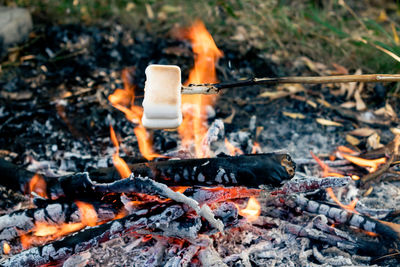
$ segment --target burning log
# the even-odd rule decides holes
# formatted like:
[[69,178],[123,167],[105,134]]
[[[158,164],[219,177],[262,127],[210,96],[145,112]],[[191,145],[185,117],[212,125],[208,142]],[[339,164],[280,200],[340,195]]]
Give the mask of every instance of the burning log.
[[[230,186],[236,186],[257,187],[262,184],[278,186],[283,180],[293,178],[295,171],[295,164],[287,154],[271,153],[262,154],[233,156],[225,156],[214,158],[174,160],[155,162],[141,163],[129,165],[129,167],[136,176],[149,177],[170,186],[192,186],[196,185],[203,186],[221,185]],[[90,192],[84,188],[88,185],[82,184],[82,174],[78,173],[57,178],[42,176],[46,184],[47,195],[52,199],[67,196]],[[35,174],[17,166],[4,160],[0,159],[0,168],[4,177],[0,182],[0,184],[17,191],[23,192],[27,192],[29,187],[29,183]],[[89,173],[92,180],[101,183],[110,183],[121,179],[118,173],[114,168],[106,168],[92,171]],[[78,188],[84,189],[82,193]]]
[[90,227],[62,239],[40,247],[35,247],[24,251],[0,262],[0,266],[39,266],[50,263],[54,264],[62,262],[74,254],[79,253],[99,244],[107,241],[126,233],[146,228],[157,228],[161,225],[167,225],[172,221],[182,216],[184,212],[181,206],[175,205],[167,206],[161,205],[150,211],[147,209],[138,211],[121,219],[116,220],[94,227]]
[[[88,227],[81,231],[68,236],[64,238],[42,246],[33,248],[26,250],[7,259],[0,261],[0,266],[38,266],[46,264],[54,264],[61,263],[74,254],[82,252],[90,248],[112,239],[131,232],[157,234],[158,230],[162,236],[182,237],[186,239],[196,239],[199,233],[203,233],[210,234],[209,230],[203,226],[199,217],[189,218],[186,217],[182,218],[185,212],[183,207],[170,202],[161,204],[148,208],[142,208],[127,216],[95,227]],[[234,204],[225,204],[216,209],[215,215],[220,217],[225,223],[230,224],[237,221],[237,209]],[[233,221],[232,216],[236,218]]]
[[[32,230],[37,223],[52,225],[59,225],[69,223],[78,223],[82,221],[82,215],[78,206],[77,203],[65,202],[63,203],[51,203],[43,207],[32,209],[18,210],[0,217],[0,240],[5,240],[10,241]],[[98,218],[98,222],[104,222],[113,219],[118,214],[119,210],[118,206],[114,204],[101,203],[97,202],[90,202],[96,212]]]
[[[204,186],[222,185],[227,186],[236,186],[257,187],[263,184],[277,186],[284,180],[292,178],[295,173],[295,164],[288,154],[272,153],[235,156],[224,156],[213,158],[196,159],[174,160],[135,164],[129,166],[135,176],[149,177],[170,186],[191,186],[195,185]],[[112,169],[100,169],[89,173],[95,179],[108,180],[118,180],[118,174]]]

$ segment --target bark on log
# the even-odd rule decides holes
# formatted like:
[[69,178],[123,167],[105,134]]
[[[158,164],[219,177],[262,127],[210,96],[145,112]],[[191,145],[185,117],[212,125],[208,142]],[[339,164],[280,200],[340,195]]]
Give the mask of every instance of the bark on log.
[[[284,180],[294,177],[296,165],[287,154],[269,153],[265,154],[261,154],[234,156],[226,156],[214,158],[196,159],[174,160],[144,163],[129,165],[135,176],[148,177],[169,186],[212,186],[216,185],[256,187],[263,184],[277,186]],[[0,170],[2,177],[0,184],[17,191],[26,193],[28,190],[29,182],[35,174],[0,158]],[[56,178],[43,176],[47,186],[47,195],[51,198],[57,198],[61,196],[66,192],[86,193],[90,191],[86,190],[80,191],[75,189],[80,187],[89,185],[82,185],[81,173]],[[89,171],[90,179],[99,183],[111,183],[121,179],[114,167]]]

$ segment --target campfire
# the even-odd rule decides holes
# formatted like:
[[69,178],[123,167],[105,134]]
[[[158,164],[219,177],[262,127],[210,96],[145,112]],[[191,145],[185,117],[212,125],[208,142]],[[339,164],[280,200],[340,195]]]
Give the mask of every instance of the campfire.
[[[364,265],[382,262],[399,254],[397,248],[400,238],[400,226],[395,220],[399,211],[392,208],[373,208],[355,197],[362,191],[364,197],[388,190],[385,182],[380,187],[378,182],[399,180],[400,136],[398,132],[391,142],[368,150],[357,149],[357,145],[350,146],[336,145],[331,154],[309,153],[294,158],[285,150],[263,152],[260,137],[261,128],[256,126],[256,118],[252,116],[245,131],[228,129],[236,112],[233,107],[229,116],[216,116],[218,95],[198,94],[184,94],[181,98],[183,121],[176,130],[148,130],[142,121],[145,111],[141,105],[143,98],[138,75],[145,70],[128,67],[113,75],[123,84],[123,88],[111,88],[110,94],[101,100],[111,114],[119,114],[120,122],[109,116],[102,124],[105,135],[101,137],[112,145],[106,147],[108,159],[100,154],[92,158],[104,164],[92,165],[67,167],[72,161],[60,160],[68,172],[52,172],[33,157],[27,156],[28,167],[16,165],[8,160],[0,159],[0,169],[3,174],[0,185],[21,197],[20,204],[2,212],[0,219],[0,238],[3,256],[0,266],[48,266],[95,265],[92,258],[101,259],[111,265],[113,257],[127,258],[118,262],[123,265],[152,266],[213,266],[294,265],[305,266],[316,263],[328,265]],[[218,92],[223,88],[285,82],[278,98],[287,96],[309,105],[314,101],[294,95],[306,89],[287,84],[308,81],[294,77],[267,80],[255,79],[218,85],[217,64],[226,54],[218,47],[202,22],[197,21],[189,29],[179,30],[180,41],[190,42],[195,63],[188,73],[182,72],[189,78],[183,82],[182,90],[195,90],[196,85],[213,87]],[[74,101],[76,105],[85,105],[72,99],[78,96],[65,93],[61,100],[54,100],[58,116],[66,125],[71,137],[80,134],[69,115],[68,101]],[[395,80],[396,76],[362,76],[360,81]],[[327,127],[338,127],[339,122],[321,119],[316,121]],[[252,108],[245,105],[245,99],[234,99],[250,114]],[[310,83],[334,83],[339,81],[331,78],[325,82],[320,78]],[[85,165],[77,144],[73,153]],[[344,117],[355,116],[347,110],[337,109]],[[183,53],[176,46],[164,53]],[[368,137],[366,130],[352,135]],[[128,157],[134,149],[139,157]],[[287,117],[300,116],[293,113],[286,113]],[[320,98],[322,105],[330,106]],[[136,146],[130,147],[134,139]]]

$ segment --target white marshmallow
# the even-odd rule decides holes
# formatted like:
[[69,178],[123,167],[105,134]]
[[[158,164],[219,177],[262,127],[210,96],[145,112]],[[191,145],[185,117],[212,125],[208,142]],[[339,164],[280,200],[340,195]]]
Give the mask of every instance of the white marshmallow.
[[179,66],[169,65],[150,65],[145,69],[146,76],[145,91],[143,104],[144,111],[142,119],[142,123],[144,127],[157,129],[166,128],[176,128],[182,123],[181,100],[181,72]]

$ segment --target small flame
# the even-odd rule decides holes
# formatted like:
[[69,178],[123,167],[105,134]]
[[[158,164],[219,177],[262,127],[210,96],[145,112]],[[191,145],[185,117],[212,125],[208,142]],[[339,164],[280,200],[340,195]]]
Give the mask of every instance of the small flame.
[[254,141],[253,144],[253,145],[252,149],[251,154],[256,154],[261,152],[261,147],[259,143]]
[[9,254],[11,250],[11,249],[10,245],[6,242],[4,242],[3,245],[3,253],[5,254]]
[[[132,76],[133,68],[127,68],[122,71],[122,76],[124,87],[124,89],[116,89],[113,94],[108,97],[108,99],[113,106],[125,114],[126,118],[134,123],[139,124],[134,130],[134,132],[138,139],[139,149],[141,153],[146,159],[151,160],[156,157],[160,157],[160,155],[153,152],[152,146],[152,142],[146,130],[142,125],[141,120],[143,113],[143,107],[134,105],[135,95],[135,86],[133,85]],[[117,164],[123,166],[119,168],[124,168],[123,174],[126,175],[127,173],[121,158],[117,157],[114,153],[113,161],[115,166],[117,162]],[[130,174],[129,170],[129,175],[123,177],[127,178]]]
[[343,177],[345,176],[339,173],[338,173],[326,164],[320,159],[311,151],[310,152],[311,155],[318,164],[323,170],[323,172],[322,176],[325,177],[333,176],[334,177]]
[[81,222],[85,225],[89,226],[93,226],[97,225],[98,216],[93,206],[93,205],[90,204],[85,202],[79,201],[75,201],[76,205],[77,205],[81,215]]
[[146,130],[142,125],[135,127],[134,132],[138,141],[139,149],[144,158],[148,160],[152,160],[157,157],[162,157],[161,155],[153,152],[152,146],[152,142],[149,136],[149,134]]
[[337,151],[353,155],[354,155],[359,153],[345,146],[338,146],[337,149]]
[[29,193],[34,192],[40,196],[44,198],[47,198],[47,194],[46,191],[47,187],[46,183],[44,179],[41,175],[37,174],[35,174],[32,178],[29,183]]
[[[310,153],[312,156],[321,167],[323,170],[323,177],[335,176],[336,177],[344,177],[343,175],[338,173],[327,165],[312,152],[310,150]],[[346,210],[348,210],[355,213],[359,213],[355,210],[356,203],[357,205],[358,200],[357,198],[353,200],[350,204],[347,205],[343,204],[339,201],[334,193],[332,188],[327,188],[326,191],[331,198],[336,203],[342,208]]]
[[332,199],[336,203],[342,208],[344,209],[358,214],[358,213],[355,209],[356,205],[358,201],[358,199],[356,198],[352,200],[350,204],[347,205],[343,204],[339,201],[334,193],[332,188],[327,188],[326,191],[328,194]]
[[250,222],[257,220],[261,212],[261,207],[259,203],[256,199],[255,197],[250,197],[248,201],[247,205],[245,209],[239,210],[239,214],[244,217]]
[[371,173],[375,172],[379,167],[381,165],[385,163],[386,163],[387,159],[388,158],[384,157],[376,159],[366,159],[350,155],[344,154],[342,152],[342,156],[349,161],[359,166],[365,167],[369,169],[367,170]]
[[110,136],[113,143],[116,149],[115,153],[113,155],[113,163],[115,167],[119,173],[122,179],[123,178],[124,179],[130,176],[131,172],[131,171],[129,167],[126,163],[119,155],[119,143],[116,136],[115,132],[112,126],[110,124]]
[[[194,68],[189,72],[189,77],[185,84],[186,85],[193,83],[214,83],[218,81],[216,75],[215,65],[219,58],[223,56],[223,53],[217,47],[212,37],[204,25],[201,21],[197,21],[188,29],[187,38],[191,41],[193,51],[195,55]],[[182,139],[182,146],[188,146],[194,143],[195,153],[197,157],[204,157],[204,150],[202,146],[202,140],[207,131],[207,116],[206,107],[209,105],[213,105],[217,97],[213,95],[206,95],[199,94],[195,95],[182,95],[183,117],[183,121],[178,131]]]
[[229,142],[227,138],[225,138],[225,146],[229,152],[231,156],[234,156],[240,154],[238,155],[242,155],[243,153],[243,151],[239,148],[235,147],[234,145]]

